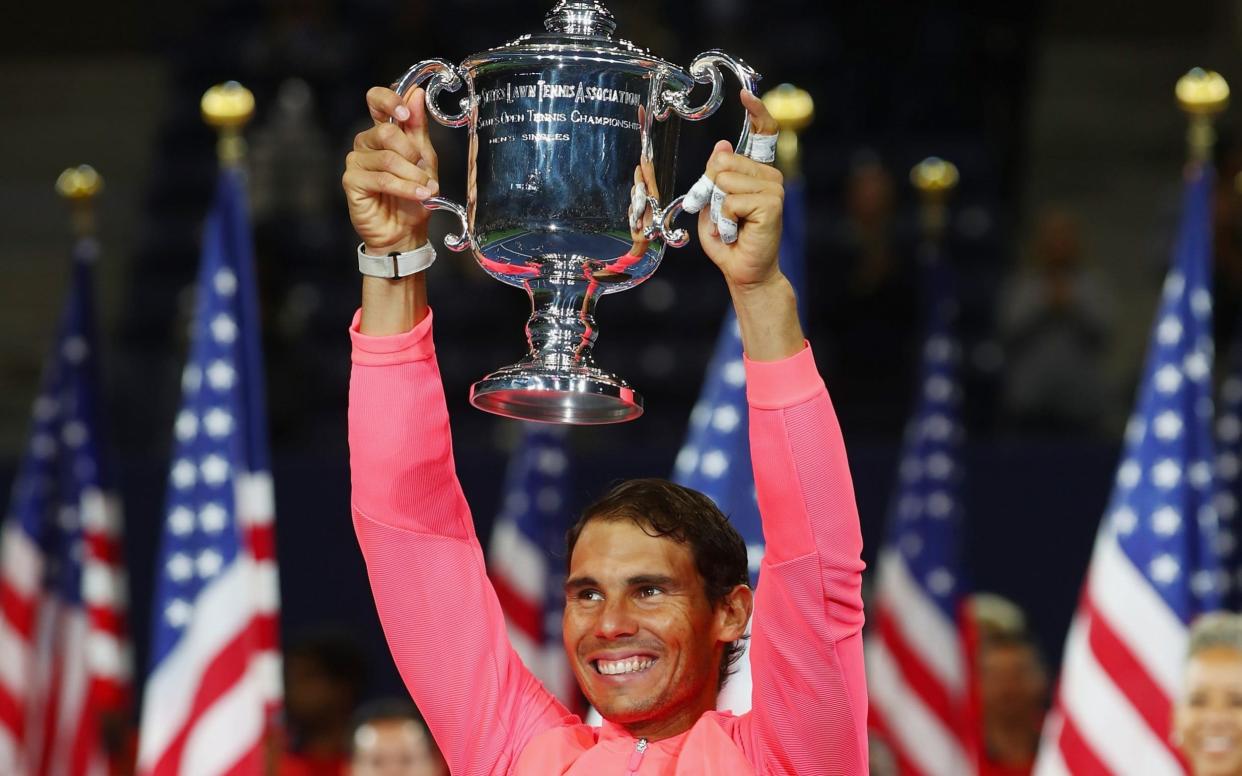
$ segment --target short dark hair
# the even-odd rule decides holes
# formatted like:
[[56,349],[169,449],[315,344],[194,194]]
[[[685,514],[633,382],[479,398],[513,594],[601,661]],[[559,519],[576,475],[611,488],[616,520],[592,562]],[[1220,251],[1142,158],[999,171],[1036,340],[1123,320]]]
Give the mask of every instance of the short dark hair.
[[413,702],[393,696],[392,698],[383,698],[369,702],[360,707],[353,717],[348,750],[353,753],[357,734],[364,726],[384,721],[409,721],[414,723],[426,733],[431,740],[431,734],[426,722]]
[[[745,541],[713,501],[698,491],[658,478],[628,480],[615,486],[603,497],[586,508],[567,534],[567,557],[572,559],[572,553],[584,527],[593,520],[614,521],[628,519],[651,536],[666,538],[689,547],[708,599],[713,607],[721,603],[736,586],[749,584],[749,566]],[[743,652],[743,638],[726,644],[719,669],[718,688],[722,685]]]
[[356,638],[352,633],[340,626],[324,626],[300,634],[294,638],[286,649],[285,660],[304,659],[314,664],[330,679],[348,688],[353,698],[351,705],[360,697],[367,680],[367,666],[366,659]]

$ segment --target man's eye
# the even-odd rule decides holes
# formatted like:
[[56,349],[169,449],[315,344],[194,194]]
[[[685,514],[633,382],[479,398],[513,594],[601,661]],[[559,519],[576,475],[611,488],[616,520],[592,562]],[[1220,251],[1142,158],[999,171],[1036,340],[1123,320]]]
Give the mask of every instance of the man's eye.
[[579,592],[577,596],[578,599],[584,601],[598,601],[603,600],[603,596],[600,591],[591,589],[584,589]]
[[640,589],[640,596],[646,598],[656,596],[661,594],[664,592],[662,588],[654,586],[648,586]]

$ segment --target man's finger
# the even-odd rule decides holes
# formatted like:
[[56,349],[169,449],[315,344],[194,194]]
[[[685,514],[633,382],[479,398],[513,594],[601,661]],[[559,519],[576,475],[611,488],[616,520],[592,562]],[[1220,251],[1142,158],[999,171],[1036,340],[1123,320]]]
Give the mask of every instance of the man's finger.
[[709,159],[706,173],[708,177],[714,180],[719,173],[726,171],[737,172],[770,181],[783,182],[783,176],[780,171],[770,165],[762,164],[730,150],[725,150],[719,143]]
[[388,172],[404,179],[410,180],[420,185],[426,185],[432,178],[430,173],[404,157],[390,150],[381,150],[377,151],[353,151],[347,158],[347,163],[364,170],[379,172]]
[[[780,196],[770,192],[746,194],[734,194],[726,196],[722,202],[720,212],[720,221],[745,222],[751,225],[760,225],[779,221],[784,201]],[[722,236],[724,230],[721,226]]]
[[377,86],[368,90],[366,97],[369,112],[372,118],[377,124],[387,122],[392,119],[399,121],[407,121],[411,115],[410,111],[401,97],[389,88]]
[[355,139],[354,151],[369,151],[390,150],[416,163],[421,159],[421,153],[415,141],[396,125],[387,123],[377,125],[366,131],[359,134]]
[[776,135],[779,131],[779,124],[770,113],[761,99],[744,88],[741,92],[741,101],[750,117],[752,133],[763,135]]
[[715,186],[725,194],[737,194],[766,192],[773,193],[779,192],[782,187],[773,181],[768,180],[730,170],[726,170],[717,174],[715,178]]
[[430,139],[428,131],[430,117],[426,102],[425,90],[420,86],[409,93],[407,100],[407,104],[410,110],[409,118],[402,127],[418,141],[430,146]]
[[346,190],[386,194],[402,199],[414,201],[423,201],[434,194],[434,180],[424,185],[400,178],[392,173],[384,171],[372,171],[355,167],[347,170],[343,176],[343,182]]

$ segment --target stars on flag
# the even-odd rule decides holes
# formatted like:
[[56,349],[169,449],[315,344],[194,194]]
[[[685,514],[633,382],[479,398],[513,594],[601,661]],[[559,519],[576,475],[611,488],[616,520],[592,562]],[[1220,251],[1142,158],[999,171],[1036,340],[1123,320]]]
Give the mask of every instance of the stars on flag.
[[237,279],[236,275],[231,268],[225,267],[221,267],[215,274],[213,278],[213,285],[216,293],[224,297],[230,297],[236,292],[237,286]]
[[1187,622],[1197,612],[1215,605],[1215,596],[1223,590],[1213,560],[1220,523],[1218,511],[1219,490],[1214,487],[1214,466],[1218,472],[1221,465],[1213,450],[1211,376],[1213,353],[1211,334],[1212,303],[1204,257],[1184,250],[1167,276],[1153,330],[1144,383],[1126,434],[1125,449],[1108,515],[1108,524],[1125,554],[1175,612]]
[[229,345],[237,338],[237,325],[231,316],[227,313],[221,312],[214,317],[210,324],[211,335],[217,344],[222,345]]
[[236,377],[236,373],[234,369],[227,361],[221,360],[216,360],[211,363],[206,372],[208,382],[212,389],[216,391],[227,391],[233,387]]
[[88,342],[83,336],[77,335],[66,337],[62,344],[62,355],[70,365],[77,365],[82,363],[90,353]]
[[231,413],[223,407],[215,407],[208,411],[203,420],[203,425],[208,435],[214,438],[220,438],[225,437],[231,433],[234,421]]

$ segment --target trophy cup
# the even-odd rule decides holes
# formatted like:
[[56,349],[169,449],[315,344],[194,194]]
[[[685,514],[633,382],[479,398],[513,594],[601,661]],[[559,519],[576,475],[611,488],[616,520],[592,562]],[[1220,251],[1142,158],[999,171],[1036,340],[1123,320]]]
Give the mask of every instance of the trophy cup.
[[[673,227],[685,197],[667,198],[673,183],[680,118],[695,121],[710,117],[723,102],[727,69],[753,93],[760,76],[743,62],[715,49],[699,55],[686,71],[614,36],[616,21],[602,3],[560,0],[545,18],[546,32],[525,35],[507,44],[469,57],[459,66],[435,58],[410,68],[392,88],[403,96],[424,85],[428,112],[443,125],[469,129],[466,206],[438,197],[425,201],[430,210],[448,210],[460,219],[461,233],[447,235],[445,245],[454,252],[470,250],[482,269],[501,282],[528,290],[533,310],[526,327],[529,351],[521,361],[493,372],[472,386],[470,402],[480,409],[513,418],[567,424],[601,424],[632,420],[643,413],[643,399],[626,381],[595,366],[592,349],[598,334],[593,311],[600,296],[633,288],[655,273],[666,246],[681,247],[689,241],[687,230]],[[443,92],[462,92],[457,113],[443,111],[438,103]],[[702,105],[691,104],[690,92],[698,84],[710,86],[710,94]],[[746,149],[750,130],[746,118],[737,148]]]

